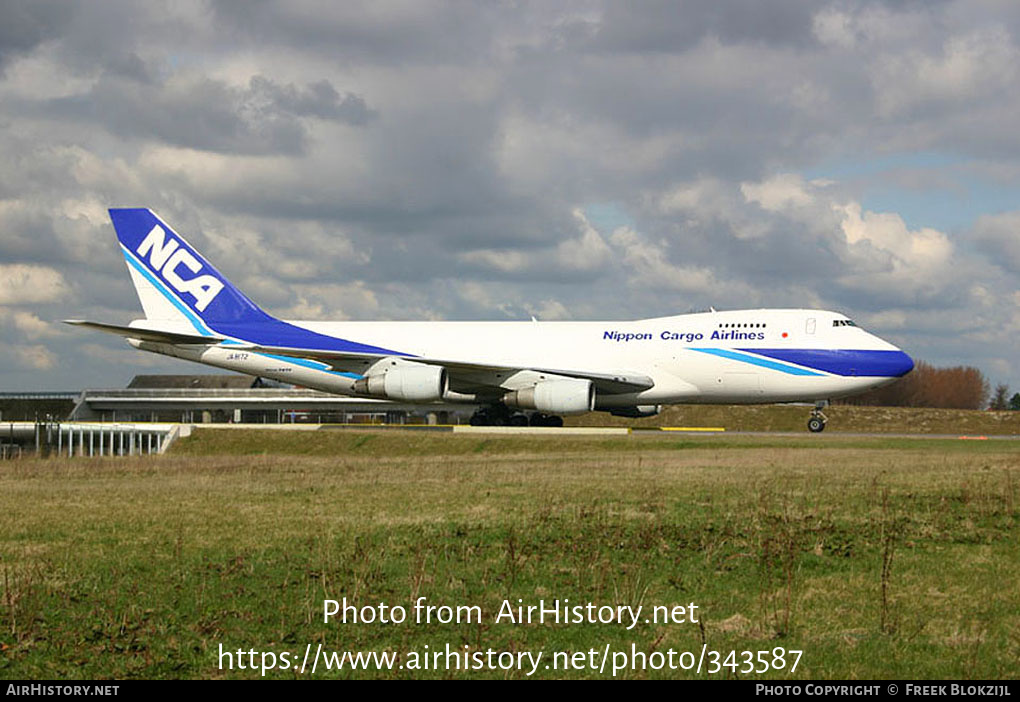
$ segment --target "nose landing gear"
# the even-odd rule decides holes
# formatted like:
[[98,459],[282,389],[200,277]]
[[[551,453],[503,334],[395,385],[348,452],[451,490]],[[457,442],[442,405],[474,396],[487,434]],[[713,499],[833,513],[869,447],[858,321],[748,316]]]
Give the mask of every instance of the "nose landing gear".
[[813,409],[808,422],[808,428],[810,432],[819,433],[825,429],[828,419],[822,411],[822,408],[826,406],[827,402],[823,401],[819,401]]

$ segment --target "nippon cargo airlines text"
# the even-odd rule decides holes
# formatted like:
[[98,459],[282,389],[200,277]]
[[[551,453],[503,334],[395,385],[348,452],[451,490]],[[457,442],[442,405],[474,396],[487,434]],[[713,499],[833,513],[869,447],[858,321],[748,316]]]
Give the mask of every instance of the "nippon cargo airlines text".
[[660,332],[626,332],[615,330],[608,330],[603,332],[601,339],[620,343],[639,341],[652,341],[652,340],[693,342],[707,339],[714,341],[728,340],[733,341],[763,340],[767,337],[764,332],[747,332],[730,330],[724,331],[715,330],[708,334],[701,332],[679,331],[666,329]]
[[711,651],[705,643],[700,649],[679,651],[674,649],[648,652],[634,644],[622,649],[607,644],[603,647],[572,651],[513,651],[452,646],[448,643],[437,647],[424,646],[419,650],[403,651],[325,650],[322,645],[307,644],[304,650],[279,652],[250,649],[225,649],[221,643],[218,647],[217,664],[219,670],[257,670],[263,676],[276,671],[304,675],[324,675],[354,671],[379,671],[509,672],[517,671],[528,677],[545,672],[593,672],[614,677],[631,672],[671,670],[710,675],[731,674],[762,674],[772,671],[795,673],[803,652],[780,647],[755,651]]

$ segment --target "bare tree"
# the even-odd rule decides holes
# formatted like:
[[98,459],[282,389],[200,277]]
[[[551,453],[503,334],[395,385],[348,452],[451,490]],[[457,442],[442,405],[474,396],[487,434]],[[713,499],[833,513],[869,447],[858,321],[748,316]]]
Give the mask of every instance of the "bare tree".
[[1006,384],[1002,383],[996,386],[995,390],[988,409],[995,410],[1004,410],[1008,409],[1008,392],[1009,388]]
[[960,366],[944,368],[937,368],[924,361],[918,361],[912,372],[887,386],[847,399],[847,404],[882,406],[899,406],[968,409],[984,409],[989,395],[989,383],[979,369],[969,366]]

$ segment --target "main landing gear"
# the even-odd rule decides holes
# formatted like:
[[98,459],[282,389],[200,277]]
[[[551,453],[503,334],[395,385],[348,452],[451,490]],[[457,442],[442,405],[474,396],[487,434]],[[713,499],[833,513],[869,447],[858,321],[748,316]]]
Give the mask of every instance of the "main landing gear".
[[557,427],[563,427],[563,420],[561,416],[549,415],[539,412],[535,412],[528,415],[521,412],[513,412],[502,404],[481,407],[473,414],[469,421],[470,425],[475,426]]
[[812,411],[808,423],[808,430],[814,433],[820,433],[825,429],[828,419],[822,411],[823,407],[828,403],[820,400],[816,405]]

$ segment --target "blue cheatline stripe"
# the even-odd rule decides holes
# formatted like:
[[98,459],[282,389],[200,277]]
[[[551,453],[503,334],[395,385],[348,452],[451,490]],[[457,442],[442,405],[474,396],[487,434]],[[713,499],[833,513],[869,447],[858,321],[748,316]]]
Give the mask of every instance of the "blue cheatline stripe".
[[123,250],[127,263],[146,278],[150,283],[190,321],[198,332],[205,336],[214,336],[213,332],[185,305],[171,293],[166,288],[146,267],[142,265],[130,251],[122,245]]
[[283,362],[290,363],[307,368],[354,379],[360,378],[363,376],[353,373],[347,372],[333,371],[330,365],[322,362],[306,359],[283,356],[260,352],[257,352],[258,355]]
[[727,349],[713,348],[689,348],[692,350],[757,366],[767,368],[791,375],[802,376],[822,376],[822,373],[795,366],[783,364],[778,362]]
[[816,369],[841,376],[888,377],[901,377],[914,368],[914,361],[905,353],[897,349],[876,350],[848,349],[781,349],[741,349],[746,351],[782,361]]

